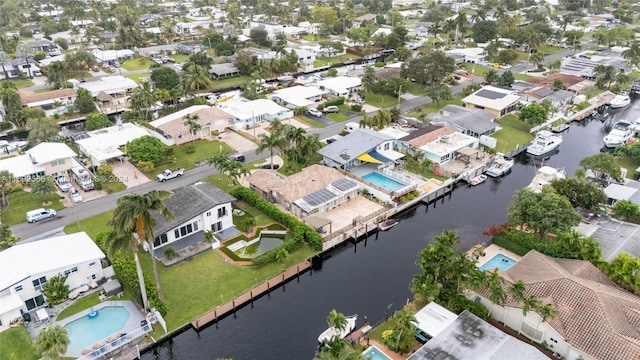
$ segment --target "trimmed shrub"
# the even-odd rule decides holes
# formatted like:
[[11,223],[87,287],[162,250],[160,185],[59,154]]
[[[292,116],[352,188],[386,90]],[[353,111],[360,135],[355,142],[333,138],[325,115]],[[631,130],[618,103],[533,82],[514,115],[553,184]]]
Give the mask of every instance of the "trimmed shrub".
[[355,104],[351,105],[351,110],[357,112],[361,112],[362,110],[362,105],[358,104]]
[[324,103],[318,106],[317,108],[321,110],[328,106],[336,106],[343,105],[345,101],[344,97],[335,97],[337,98],[330,99],[328,100]]

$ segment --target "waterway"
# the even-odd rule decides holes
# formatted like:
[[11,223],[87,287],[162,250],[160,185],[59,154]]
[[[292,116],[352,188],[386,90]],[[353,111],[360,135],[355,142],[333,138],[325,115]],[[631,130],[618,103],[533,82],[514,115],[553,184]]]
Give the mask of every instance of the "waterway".
[[[462,238],[461,249],[490,240],[481,234],[490,225],[507,222],[506,209],[515,192],[529,184],[542,164],[565,169],[569,175],[579,168],[579,161],[584,157],[598,153],[602,149],[603,123],[592,121],[573,124],[563,137],[559,152],[546,159],[532,159],[522,154],[509,175],[499,179],[490,179],[477,187],[459,186],[450,197],[429,206],[419,206],[396,217],[402,222],[389,231],[372,235],[356,244],[349,243],[326,256],[322,268],[305,274],[257,301],[251,306],[238,310],[236,316],[230,316],[198,333],[191,328],[164,342],[141,357],[145,360],[156,359],[214,359],[231,358],[235,360],[254,359],[312,359],[315,353],[318,335],[326,328],[326,316],[334,308],[346,315],[359,314],[358,327],[362,324],[365,315],[372,324],[405,304],[411,297],[408,284],[417,270],[415,262],[420,252],[434,236],[446,229],[456,229]],[[640,101],[614,115],[614,119],[626,118],[634,122],[640,109]]]

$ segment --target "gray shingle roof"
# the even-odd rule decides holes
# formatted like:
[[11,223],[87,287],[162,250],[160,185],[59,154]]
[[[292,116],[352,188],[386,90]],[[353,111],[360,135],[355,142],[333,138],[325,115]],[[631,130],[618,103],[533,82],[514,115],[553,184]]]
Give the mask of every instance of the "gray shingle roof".
[[340,164],[345,164],[360,155],[370,151],[385,141],[393,140],[393,138],[370,129],[358,129],[341,139],[330,144],[318,151],[320,154]]
[[156,223],[154,230],[156,236],[162,234],[218,205],[235,201],[236,199],[227,193],[213,185],[206,183],[198,183],[175,189],[172,195],[163,202],[173,216],[175,220],[167,222],[159,213],[151,213]]
[[497,125],[493,122],[495,116],[485,111],[480,110],[465,114],[459,114],[462,116],[452,116],[449,118],[445,118],[445,120],[452,124],[456,128],[461,128],[465,130],[469,130],[481,134],[496,128]]

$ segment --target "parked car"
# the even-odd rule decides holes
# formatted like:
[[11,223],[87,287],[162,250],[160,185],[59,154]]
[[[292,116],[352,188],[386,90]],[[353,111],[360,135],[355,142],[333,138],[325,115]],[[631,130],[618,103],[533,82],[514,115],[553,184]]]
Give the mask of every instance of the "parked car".
[[162,60],[158,58],[153,58],[155,59],[152,59],[155,63],[160,65],[164,64],[163,60]]
[[62,192],[69,192],[72,188],[72,186],[68,179],[64,176],[58,176],[55,180],[56,185],[57,185]]
[[228,156],[229,159],[234,161],[243,162],[246,160],[244,154],[237,152],[233,152],[234,153],[230,153]]
[[325,113],[335,113],[339,112],[339,110],[338,106],[328,106],[323,109]]
[[495,63],[491,63],[490,66],[495,68],[500,69],[504,68],[504,66],[500,64]]
[[98,66],[94,66],[90,69],[94,72],[99,72],[100,70]]
[[172,58],[168,56],[164,56],[163,55],[162,60],[165,63],[169,62],[171,63],[175,63],[175,60]]
[[177,177],[181,177],[184,173],[184,169],[183,168],[179,168],[179,169],[170,170],[170,169],[165,170],[160,174],[157,175],[157,180],[163,182]]
[[73,203],[77,203],[83,201],[83,198],[77,189],[76,190],[75,188],[71,190],[70,195],[73,202]]
[[278,164],[272,164],[267,162],[267,163],[260,164],[258,167],[260,169],[272,169],[276,170],[279,169],[280,165]]
[[321,117],[323,115],[321,111],[315,108],[308,109],[308,114],[317,117]]
[[36,210],[28,211],[26,214],[26,218],[27,222],[32,223],[33,223],[46,219],[55,217],[57,214],[56,210],[51,209],[47,209],[41,208]]

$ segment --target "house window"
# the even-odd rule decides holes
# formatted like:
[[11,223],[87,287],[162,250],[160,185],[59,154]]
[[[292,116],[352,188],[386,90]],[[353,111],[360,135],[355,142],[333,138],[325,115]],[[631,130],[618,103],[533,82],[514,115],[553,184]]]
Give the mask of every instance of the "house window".
[[153,246],[159,246],[163,244],[165,244],[170,240],[167,238],[167,234],[163,234],[161,235],[156,237],[156,239],[153,243]]
[[206,216],[209,217],[211,216],[211,211],[210,211],[206,213]]
[[89,267],[91,267],[95,265],[97,263],[95,262],[90,262],[89,265]]
[[198,231],[198,223],[197,221],[192,224],[193,225],[193,229],[194,233],[196,231]]
[[96,274],[92,274],[91,277],[92,280],[96,280],[97,278]]
[[213,232],[217,232],[221,230],[222,230],[222,222],[218,222],[211,225],[211,228]]
[[485,109],[485,107],[484,106],[476,105],[475,104],[475,108],[480,109]]
[[175,229],[174,232],[174,238],[177,239],[180,237],[180,233],[179,229]]
[[13,289],[17,292],[22,291],[23,289],[23,288],[20,284],[19,286],[17,286]]
[[39,295],[35,297],[25,301],[25,304],[28,310],[32,310],[45,304],[44,296],[43,295]]
[[59,160],[55,160],[50,163],[51,167],[55,167],[60,165],[64,165],[65,163],[64,159],[57,159]]
[[384,150],[389,150],[390,148],[390,143],[386,143],[384,146]]
[[218,218],[219,218],[223,217],[227,215],[226,207],[222,207],[218,209]]
[[40,278],[32,281],[32,282],[34,286],[35,290],[40,290],[42,286],[43,285],[47,282],[46,277],[42,277]]

